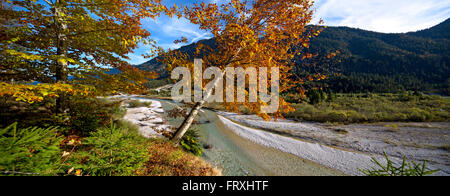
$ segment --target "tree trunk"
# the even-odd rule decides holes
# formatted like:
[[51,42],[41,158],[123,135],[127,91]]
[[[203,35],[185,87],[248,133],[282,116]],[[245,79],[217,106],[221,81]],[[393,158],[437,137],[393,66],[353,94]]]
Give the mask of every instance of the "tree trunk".
[[[56,82],[66,83],[68,81],[67,66],[67,62],[65,59],[67,56],[68,51],[67,42],[67,37],[66,33],[67,29],[67,25],[64,16],[64,10],[65,6],[64,4],[64,0],[56,0],[54,4],[53,13],[55,26],[56,36],[56,43],[57,55],[60,58],[56,61],[55,66]],[[68,113],[67,104],[67,98],[63,92],[56,101],[56,107],[57,113],[64,114]]]
[[[175,143],[175,145],[178,145],[184,135],[189,129],[200,110],[204,105],[208,99],[212,94],[213,90],[213,88],[211,88],[203,98],[202,101],[196,103],[188,115],[180,126],[175,133],[175,134],[171,140],[171,141]],[[231,63],[241,51],[240,47],[236,52],[234,56],[230,59],[225,67],[229,67]],[[214,84],[214,89],[220,82],[224,82],[221,80],[216,80]],[[222,72],[222,79],[225,74],[225,72]]]
[[189,114],[185,119],[182,124],[177,130],[175,134],[172,139],[173,142],[177,145],[178,145],[184,135],[188,130],[192,124],[195,118],[198,114],[200,110],[203,106],[205,102],[204,99],[203,101],[196,103],[192,109]]

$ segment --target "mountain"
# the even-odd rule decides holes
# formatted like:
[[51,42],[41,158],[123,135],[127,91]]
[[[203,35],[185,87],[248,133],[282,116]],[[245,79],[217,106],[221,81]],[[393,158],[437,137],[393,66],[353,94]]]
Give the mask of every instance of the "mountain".
[[[158,59],[160,57],[156,57],[151,60],[140,65],[135,66],[142,70],[149,71],[153,71],[158,73],[159,75],[159,79],[164,79],[170,77],[170,75],[166,70],[166,65],[162,64]],[[214,47],[215,43],[215,42],[214,38],[209,39],[201,40],[195,43],[185,46],[182,47],[176,50],[192,55],[195,53],[198,44],[208,45],[206,46]]]
[[425,91],[444,94],[449,94],[450,58],[450,52],[449,19],[442,23],[436,26],[426,30],[416,32],[396,34],[389,34],[373,32],[344,27],[334,27],[328,28],[316,39],[311,42],[310,52],[318,52],[319,54],[338,49],[342,52],[338,57],[342,60],[342,63],[336,65],[344,76],[331,78],[328,82],[331,89],[338,92],[397,92],[405,90],[412,90]]
[[[390,34],[373,32],[359,29],[344,27],[329,27],[321,33],[318,37],[311,41],[311,46],[307,51],[313,53],[326,54],[331,51],[340,50],[341,54],[337,58],[342,62],[334,64],[342,75],[337,77],[332,77],[324,84],[336,92],[398,92],[406,90],[421,91],[448,95],[450,88],[450,18],[442,23],[431,28],[415,32]],[[164,66],[154,59],[136,67],[142,69],[156,71],[164,78],[169,76]],[[178,49],[184,52],[191,53],[195,51],[196,43]],[[214,39],[199,41],[210,46],[214,46]]]
[[447,19],[447,20],[436,26],[431,28],[416,32],[412,33],[409,33],[412,35],[426,38],[441,39],[450,39],[450,19]]

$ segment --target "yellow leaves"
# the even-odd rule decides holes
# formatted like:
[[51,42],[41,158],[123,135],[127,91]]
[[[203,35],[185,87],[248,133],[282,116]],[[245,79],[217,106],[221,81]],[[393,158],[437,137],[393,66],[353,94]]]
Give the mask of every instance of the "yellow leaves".
[[129,44],[128,40],[124,39],[122,41],[122,45],[126,47],[130,46],[129,45]]
[[[150,44],[153,48],[157,42],[150,39],[150,33],[142,27],[142,20],[148,17],[153,18],[164,12],[180,15],[175,4],[171,9],[164,6],[160,0],[130,0],[126,1],[116,0],[109,1],[95,0],[69,1],[75,5],[67,7],[60,7],[62,11],[48,12],[41,10],[39,1],[34,0],[30,1],[13,1],[17,12],[7,11],[13,18],[17,18],[17,24],[12,28],[5,28],[4,34],[9,36],[1,37],[10,40],[2,40],[5,45],[1,47],[0,52],[6,59],[1,66],[6,69],[5,73],[9,74],[19,69],[21,73],[31,72],[29,74],[22,74],[17,79],[21,81],[38,78],[44,78],[47,83],[56,72],[55,62],[66,65],[72,64],[77,66],[69,66],[63,73],[78,79],[75,84],[83,84],[97,87],[97,91],[78,85],[49,84],[29,85],[13,85],[2,83],[0,95],[5,96],[11,96],[18,100],[29,103],[40,102],[46,99],[57,97],[63,93],[86,96],[91,96],[102,93],[116,87],[94,80],[102,80],[97,77],[97,71],[105,67],[118,67],[126,62],[123,57],[137,47],[139,43]],[[120,86],[117,90],[128,84],[130,90],[133,83],[143,84],[144,79],[155,78],[157,74],[141,73],[133,73],[117,82]],[[64,51],[64,47],[57,48],[56,31],[65,33],[67,40],[65,44],[70,51]],[[66,53],[68,57],[62,57],[56,54],[57,49]],[[55,20],[62,25],[49,25],[55,18],[60,20]]]
[[65,59],[59,59],[57,60],[59,64],[62,64],[67,65],[68,63],[69,62]]
[[305,42],[306,43],[302,43],[302,46],[306,48],[309,48],[309,43]]
[[81,169],[77,169],[75,173],[76,176],[81,176],[82,174],[82,170]]
[[38,55],[30,54],[25,53],[14,50],[5,50],[6,53],[12,56],[15,56],[26,60],[30,60],[32,61],[36,60],[40,60],[44,59],[42,57]]
[[256,54],[252,51],[251,50],[248,54],[248,55],[250,59],[254,57],[255,55]]
[[42,102],[47,98],[58,97],[60,93],[70,94],[75,95],[73,94],[88,96],[89,92],[93,88],[82,85],[61,84],[62,83],[50,84],[39,84],[35,85],[19,84],[11,84],[4,82],[0,82],[0,96],[10,96],[14,97],[16,101],[20,101],[29,103]]
[[324,80],[328,77],[325,75],[319,75],[317,78],[318,81],[323,80]]

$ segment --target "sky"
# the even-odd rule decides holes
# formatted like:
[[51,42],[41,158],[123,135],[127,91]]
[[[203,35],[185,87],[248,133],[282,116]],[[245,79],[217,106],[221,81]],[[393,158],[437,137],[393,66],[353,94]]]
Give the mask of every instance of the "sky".
[[[316,24],[320,19],[324,19],[324,24],[328,26],[345,26],[386,33],[399,33],[415,31],[425,29],[436,25],[450,17],[450,0],[315,0],[315,17],[311,24]],[[197,25],[191,24],[187,19],[169,18],[166,16],[161,16],[155,20],[147,19],[143,21],[143,28],[147,29],[152,34],[152,38],[161,46],[166,49],[176,49],[182,46],[196,42],[199,40],[212,38],[211,34],[205,31],[200,30]],[[140,46],[134,53],[129,55],[132,60],[128,61],[132,64],[140,64],[149,61],[141,56],[151,50],[146,46]],[[180,3],[187,5],[197,2],[202,2],[199,0],[162,0],[169,6],[175,3]],[[174,44],[173,41],[185,36],[190,42],[186,44]],[[222,3],[229,0],[202,0],[206,2]]]

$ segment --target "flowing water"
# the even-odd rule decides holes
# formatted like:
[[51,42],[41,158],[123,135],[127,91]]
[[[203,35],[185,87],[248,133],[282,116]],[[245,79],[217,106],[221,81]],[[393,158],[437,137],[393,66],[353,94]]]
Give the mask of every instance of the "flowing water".
[[[283,152],[273,148],[265,147],[242,138],[224,126],[215,112],[208,110],[202,110],[196,120],[202,123],[192,126],[199,131],[201,143],[210,146],[203,154],[203,158],[222,170],[223,174],[229,176],[251,176],[292,175],[296,176],[309,175],[344,175],[341,172],[315,163],[301,158],[291,154]],[[176,103],[169,101],[160,100],[165,112],[179,106]],[[166,113],[165,117],[173,127],[179,126],[183,119],[175,119],[169,118]]]

